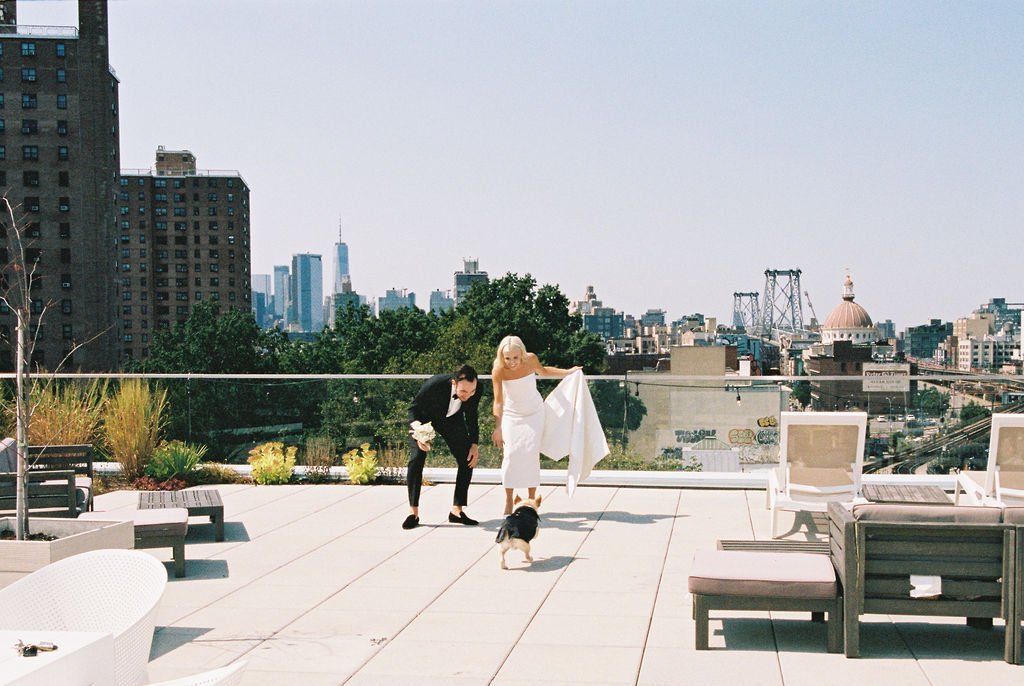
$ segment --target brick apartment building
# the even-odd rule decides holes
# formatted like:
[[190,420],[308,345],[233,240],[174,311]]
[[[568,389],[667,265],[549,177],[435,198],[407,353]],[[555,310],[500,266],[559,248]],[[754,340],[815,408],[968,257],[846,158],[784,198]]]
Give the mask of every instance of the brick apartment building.
[[249,188],[237,171],[216,171],[196,170],[196,157],[188,150],[167,151],[161,146],[157,149],[155,167],[151,170],[121,170],[117,198],[119,295],[123,352],[127,359],[146,359],[154,330],[184,322],[195,303],[206,301],[217,303],[219,311],[237,310],[248,313],[251,309],[251,288]]
[[[18,26],[16,0],[0,0],[0,190],[13,205],[29,268],[35,270],[31,290],[32,328],[38,337],[33,362],[48,369],[107,371],[118,367],[120,339],[115,259],[109,248],[115,241],[116,220],[114,205],[119,166],[118,81],[108,63],[108,21],[106,0],[78,0],[79,27]],[[7,343],[14,333],[14,316],[0,306],[0,368],[12,370],[12,349]],[[7,248],[6,227],[0,228],[0,268],[7,272],[17,256]]]

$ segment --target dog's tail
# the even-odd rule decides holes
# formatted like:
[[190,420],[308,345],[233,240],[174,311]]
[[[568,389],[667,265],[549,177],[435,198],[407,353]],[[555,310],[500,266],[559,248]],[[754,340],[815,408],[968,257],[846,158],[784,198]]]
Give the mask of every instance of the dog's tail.
[[496,543],[500,543],[505,540],[511,538],[511,533],[507,526],[503,525],[499,528],[495,541]]

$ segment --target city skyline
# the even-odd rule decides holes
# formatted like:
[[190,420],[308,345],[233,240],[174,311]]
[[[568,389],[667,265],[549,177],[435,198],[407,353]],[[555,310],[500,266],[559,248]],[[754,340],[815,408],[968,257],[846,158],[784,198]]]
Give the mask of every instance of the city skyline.
[[[463,257],[475,256],[493,278],[512,272],[556,284],[573,300],[592,284],[606,305],[633,314],[660,307],[673,319],[696,311],[729,322],[733,291],[761,291],[765,269],[802,269],[802,285],[821,318],[838,302],[847,270],[855,280],[857,299],[876,320],[892,319],[899,330],[937,318],[952,321],[994,297],[1021,302],[1014,256],[1021,206],[1024,95],[1020,90],[1024,12],[1015,4],[860,3],[848,5],[733,3],[445,3],[220,2],[110,3],[110,61],[120,80],[121,167],[148,167],[156,145],[195,152],[200,169],[237,169],[252,189],[252,269],[267,274],[294,253],[329,254],[341,221],[354,290],[373,299],[396,287],[426,298],[433,289],[448,289]],[[19,3],[21,23],[76,24],[76,3]],[[163,74],[202,74],[171,99]]]

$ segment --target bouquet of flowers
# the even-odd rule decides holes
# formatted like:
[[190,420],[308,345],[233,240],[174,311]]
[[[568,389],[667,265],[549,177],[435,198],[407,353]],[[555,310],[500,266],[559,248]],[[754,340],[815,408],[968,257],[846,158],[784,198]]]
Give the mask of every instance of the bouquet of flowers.
[[413,439],[421,443],[428,445],[436,438],[436,432],[430,422],[422,423],[417,420],[410,423],[410,433]]

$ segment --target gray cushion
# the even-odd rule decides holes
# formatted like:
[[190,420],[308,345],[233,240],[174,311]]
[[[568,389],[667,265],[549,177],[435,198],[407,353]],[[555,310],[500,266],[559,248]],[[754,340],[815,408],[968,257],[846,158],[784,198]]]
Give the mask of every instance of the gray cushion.
[[162,508],[161,509],[129,510],[113,512],[94,511],[81,514],[78,518],[95,521],[133,521],[136,537],[172,535],[184,536],[187,532],[188,524],[188,510],[184,508]]
[[999,508],[983,507],[964,507],[949,505],[872,504],[860,504],[853,507],[853,515],[858,521],[900,523],[945,523],[968,524],[997,524],[1001,522],[1001,512]]
[[1002,510],[1003,514],[1003,522],[1009,524],[1017,526],[1024,525],[1024,507],[1008,507]]
[[0,440],[0,472],[17,472],[17,454],[16,439],[8,437]]
[[834,568],[828,556],[809,553],[780,553],[744,551],[702,550],[696,552],[688,581],[688,589],[692,594],[753,597],[804,598],[835,598],[838,590]]

